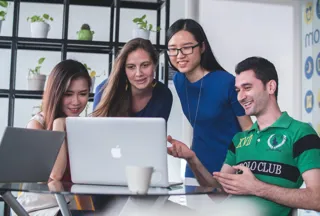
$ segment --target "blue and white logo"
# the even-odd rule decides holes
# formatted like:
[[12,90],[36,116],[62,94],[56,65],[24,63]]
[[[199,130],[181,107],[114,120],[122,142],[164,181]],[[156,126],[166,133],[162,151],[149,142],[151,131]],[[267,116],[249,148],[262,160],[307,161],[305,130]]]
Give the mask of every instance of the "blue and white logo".
[[[310,56],[306,59],[305,64],[305,75],[307,79],[310,79],[312,76],[314,69],[314,65],[313,58]],[[320,58],[320,55],[318,55],[317,58],[317,70],[318,68],[318,58]],[[320,64],[319,66],[319,71],[320,69]],[[320,59],[319,60],[320,62]]]
[[316,7],[316,14],[319,20],[320,18],[320,0],[317,0]]
[[312,111],[314,104],[314,96],[312,91],[310,89],[308,92],[307,90],[307,94],[306,92],[304,103],[305,101],[305,109],[307,113],[310,113]]
[[320,52],[319,52],[315,61],[316,61],[316,70],[319,76],[320,76]]

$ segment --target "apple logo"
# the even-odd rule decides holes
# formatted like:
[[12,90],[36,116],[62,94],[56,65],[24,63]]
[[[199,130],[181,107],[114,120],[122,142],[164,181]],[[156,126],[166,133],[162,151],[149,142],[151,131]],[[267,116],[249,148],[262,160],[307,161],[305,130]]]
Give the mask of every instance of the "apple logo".
[[118,144],[116,147],[111,149],[111,154],[113,158],[121,158],[121,149]]

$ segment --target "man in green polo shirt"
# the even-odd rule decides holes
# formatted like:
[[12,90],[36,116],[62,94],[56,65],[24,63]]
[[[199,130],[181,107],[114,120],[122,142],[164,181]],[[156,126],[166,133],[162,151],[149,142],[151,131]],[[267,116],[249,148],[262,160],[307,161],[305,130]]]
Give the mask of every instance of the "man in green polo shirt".
[[[248,196],[240,196],[235,198],[248,198],[256,201],[266,209],[265,215],[290,215],[292,208],[299,208],[320,211],[320,138],[309,124],[298,121],[292,118],[285,112],[281,112],[277,102],[278,86],[278,76],[274,65],[267,60],[259,57],[251,57],[239,63],[236,68],[236,82],[235,87],[238,93],[238,100],[246,111],[246,115],[255,116],[258,121],[248,130],[235,135],[227,153],[226,159],[221,171],[210,174],[205,168],[192,150],[181,142],[168,137],[168,141],[173,145],[168,148],[168,153],[173,156],[186,159],[201,186],[222,187],[228,194]],[[306,188],[300,188],[304,180]]]

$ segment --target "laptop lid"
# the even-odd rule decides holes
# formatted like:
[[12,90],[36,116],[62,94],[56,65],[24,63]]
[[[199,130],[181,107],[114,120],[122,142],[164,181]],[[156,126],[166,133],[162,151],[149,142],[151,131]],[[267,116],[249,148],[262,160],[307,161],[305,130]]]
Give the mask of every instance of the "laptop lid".
[[166,125],[165,119],[157,118],[101,117],[67,117],[66,122],[69,155],[70,159],[71,176],[73,183],[113,185],[127,185],[125,174],[125,169],[127,165],[147,166],[153,166],[155,170],[152,176],[151,182],[151,186],[168,187],[167,154]]
[[5,131],[2,138],[0,148],[0,182],[47,182],[55,162],[58,153],[64,140],[65,134],[64,132],[53,131],[11,127],[6,127]]

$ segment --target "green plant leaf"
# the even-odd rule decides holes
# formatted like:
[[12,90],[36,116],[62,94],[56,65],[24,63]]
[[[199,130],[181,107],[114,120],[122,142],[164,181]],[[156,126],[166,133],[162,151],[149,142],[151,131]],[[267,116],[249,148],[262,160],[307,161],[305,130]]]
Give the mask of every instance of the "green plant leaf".
[[[0,11],[0,17],[3,17],[3,20],[5,20],[5,17],[7,13],[4,11]],[[1,19],[0,18],[0,20],[1,20]]]
[[42,17],[37,15],[31,16],[33,17],[29,17],[28,16],[27,21],[31,21],[31,23],[36,22],[45,22],[45,20],[48,20],[53,21],[53,18],[51,17],[47,14],[43,14]]
[[85,68],[89,71],[91,70],[90,66],[89,68],[88,65],[85,63],[83,64]]
[[139,22],[140,20],[140,18],[134,18],[133,21],[135,23]]
[[158,30],[156,31],[160,31],[161,29],[161,27],[159,25],[156,29]]
[[146,14],[144,14],[141,18],[141,20],[144,20],[146,18]]
[[34,72],[34,73],[38,73],[39,75],[40,71],[41,66],[36,66]]
[[8,2],[6,1],[0,1],[0,6],[6,8],[8,7]]
[[40,65],[44,62],[45,58],[46,57],[43,57],[38,60],[38,64]]
[[151,31],[153,27],[152,23],[151,25],[150,23],[149,26],[148,30]]
[[37,16],[35,15],[31,17],[31,22],[38,22],[36,21],[40,22],[41,20],[40,16]]
[[47,14],[43,14],[43,18],[47,19],[48,20],[50,16]]

